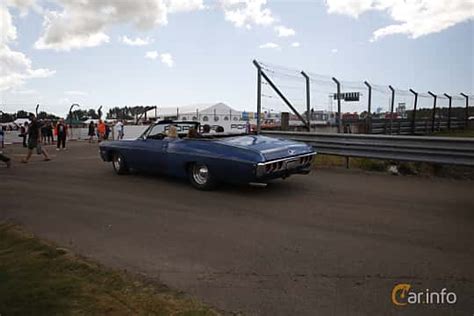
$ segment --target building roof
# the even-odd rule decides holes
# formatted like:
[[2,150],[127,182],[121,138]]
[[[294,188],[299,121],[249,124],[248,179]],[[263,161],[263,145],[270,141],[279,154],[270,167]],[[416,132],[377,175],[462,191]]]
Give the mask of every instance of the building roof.
[[[232,112],[237,114],[241,112],[234,109],[225,103],[220,102],[218,103],[208,103],[194,104],[182,106],[168,107],[157,107],[157,113],[158,117],[168,116],[183,115],[187,114],[189,115],[198,112],[202,114],[209,113],[213,113],[214,110],[216,110],[217,114],[226,114]],[[147,117],[151,118],[155,117],[155,111],[154,109],[147,112]]]

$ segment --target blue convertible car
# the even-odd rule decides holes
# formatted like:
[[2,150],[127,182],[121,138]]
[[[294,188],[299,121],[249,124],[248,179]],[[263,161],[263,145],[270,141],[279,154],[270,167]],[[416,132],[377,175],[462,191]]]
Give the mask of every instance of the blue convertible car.
[[[311,163],[316,153],[311,146],[303,143],[257,135],[202,134],[194,133],[188,133],[190,129],[199,130],[199,122],[194,122],[161,121],[148,127],[142,135],[136,139],[104,142],[100,144],[100,154],[103,161],[111,162],[116,173],[121,174],[127,173],[131,169],[160,173],[181,177],[187,177],[194,187],[204,190],[213,188],[218,182],[243,183],[265,183],[273,179],[284,178],[294,174],[308,174],[311,169]],[[177,135],[168,136],[170,130],[177,131]]]

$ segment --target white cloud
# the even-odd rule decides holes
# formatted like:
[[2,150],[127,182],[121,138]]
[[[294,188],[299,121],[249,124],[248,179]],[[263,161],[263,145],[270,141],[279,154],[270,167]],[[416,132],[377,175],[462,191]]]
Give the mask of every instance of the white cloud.
[[281,47],[277,44],[272,42],[267,42],[267,43],[260,45],[259,48],[268,49],[266,48],[271,49],[276,49]]
[[160,61],[169,67],[171,67],[170,68],[174,66],[174,61],[172,55],[169,53],[162,53],[160,56]]
[[19,9],[21,14],[21,16],[25,16],[30,8],[34,8],[35,10],[39,12],[40,11],[40,7],[36,4],[36,0],[6,0],[6,5],[11,7],[15,7]]
[[299,42],[293,42],[292,44],[291,42],[291,47],[296,47],[294,48],[299,47],[301,46]]
[[336,48],[332,48],[331,51],[331,53],[336,54],[334,53],[338,53],[338,49]]
[[144,46],[148,45],[154,41],[148,37],[144,38],[137,37],[134,39],[132,39],[126,36],[122,36],[119,40],[124,44],[131,46]]
[[160,61],[164,64],[171,68],[174,66],[174,61],[173,56],[169,53],[164,53],[160,54],[156,51],[147,51],[144,57],[153,60],[157,60],[155,59],[160,58]]
[[33,89],[13,89],[10,91],[12,94],[21,95],[33,95],[38,94],[38,91]]
[[[109,42],[108,30],[117,24],[131,24],[141,31],[168,24],[168,13],[186,12],[204,9],[203,0],[140,0],[128,1],[106,0],[54,0],[60,7],[55,11],[47,11],[43,14],[44,18],[43,25],[43,33],[34,46],[39,49],[52,49],[60,51],[66,51],[77,48],[98,46]],[[137,39],[126,42],[123,38],[123,42],[129,45],[145,45],[146,40]],[[8,0],[12,1],[29,1],[27,0]]]
[[264,7],[266,6],[267,0],[221,0],[222,7],[225,15],[225,19],[233,23],[237,27],[244,27],[251,28],[252,25],[256,25],[267,26],[273,24],[275,20],[270,9]]
[[73,101],[72,102],[69,98],[65,97],[67,98],[60,98],[58,101],[59,104],[68,104],[68,105],[72,103]]
[[12,17],[6,6],[0,5],[0,25],[2,32],[0,39],[0,91],[8,90],[16,88],[24,84],[27,79],[48,77],[54,74],[55,71],[43,68],[33,69],[31,60],[22,52],[12,50],[8,45],[8,44],[17,39],[17,31],[13,23]]
[[294,36],[296,33],[294,29],[288,28],[284,26],[280,25],[275,27],[275,31],[277,32],[279,38],[280,37],[287,37]]
[[412,38],[416,38],[430,34],[440,32],[459,23],[470,20],[474,18],[473,0],[407,0],[403,1],[391,0],[327,0],[326,3],[329,13],[334,13],[347,15],[356,18],[362,14],[370,10],[383,11],[387,11],[393,20],[398,23],[383,27],[374,31],[371,42],[392,34],[406,34]]
[[81,96],[85,96],[89,94],[88,93],[83,91],[75,90],[68,90],[70,91],[65,91],[64,94],[67,95]]
[[159,55],[157,51],[148,51],[147,53],[146,51],[145,58],[146,58],[154,60],[158,58]]
[[168,10],[169,13],[184,12],[186,12],[200,10],[204,9],[205,7],[203,3],[203,0],[167,0],[166,3]]
[[45,15],[43,24],[44,28],[44,32],[34,46],[40,49],[70,50],[76,48],[97,46],[101,44],[109,42],[109,37],[106,33],[107,29],[114,25],[129,23],[142,30],[149,29],[158,25],[163,25],[167,23],[167,8],[163,0],[118,1],[112,0],[88,1],[66,0],[60,0],[59,3],[62,7],[62,11],[48,11]]

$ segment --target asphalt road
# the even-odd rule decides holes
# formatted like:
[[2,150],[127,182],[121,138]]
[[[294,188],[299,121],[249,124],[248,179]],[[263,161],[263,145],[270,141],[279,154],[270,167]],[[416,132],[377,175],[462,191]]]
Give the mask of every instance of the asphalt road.
[[[223,311],[257,315],[472,315],[474,311],[474,182],[410,177],[401,177],[350,170],[317,170],[309,176],[296,176],[264,188],[226,186],[214,192],[198,192],[184,181],[157,176],[134,175],[118,176],[113,173],[111,167],[99,159],[96,144],[72,143],[67,152],[51,151],[54,160],[45,163],[36,155],[28,166],[17,163],[9,170],[0,165],[0,220],[11,220],[21,224],[33,232],[111,267],[130,270],[161,281],[174,288],[182,290]],[[447,289],[457,294],[457,303],[453,305],[410,305],[398,307],[391,303],[391,289],[398,283],[409,283],[415,291]],[[16,161],[22,149],[15,146],[6,150]]]

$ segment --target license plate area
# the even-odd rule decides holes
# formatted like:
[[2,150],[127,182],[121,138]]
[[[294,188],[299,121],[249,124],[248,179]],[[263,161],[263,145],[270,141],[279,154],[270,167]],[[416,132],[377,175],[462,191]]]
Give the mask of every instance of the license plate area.
[[299,165],[299,159],[293,159],[295,160],[290,160],[286,162],[286,169],[294,169],[298,167]]

